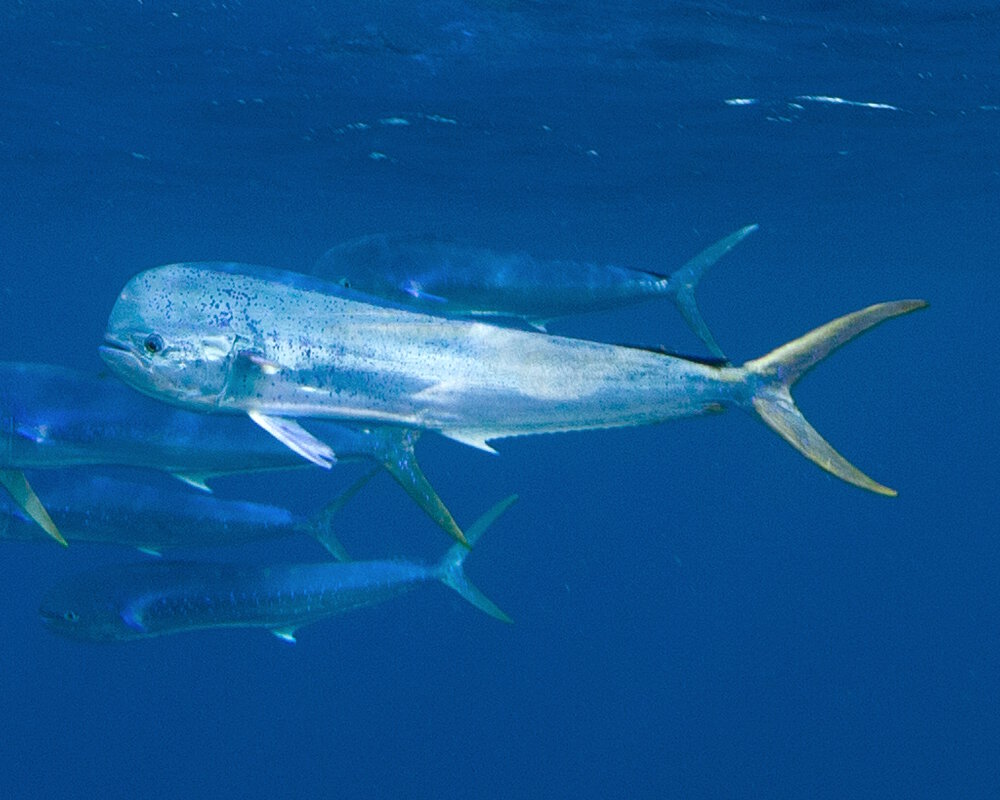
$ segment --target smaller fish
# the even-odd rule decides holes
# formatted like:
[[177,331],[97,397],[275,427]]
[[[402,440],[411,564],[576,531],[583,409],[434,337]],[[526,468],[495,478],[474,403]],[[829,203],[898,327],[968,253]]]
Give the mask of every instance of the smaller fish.
[[689,325],[715,357],[725,358],[696,305],[694,290],[705,271],[759,226],[751,224],[714,243],[670,275],[612,265],[537,259],[525,253],[500,253],[492,250],[419,235],[377,234],[355,239],[330,248],[312,269],[315,276],[367,294],[432,314],[456,317],[489,317],[518,319],[544,331],[547,321],[561,316],[616,308],[657,297],[669,297]]
[[[51,474],[41,478],[40,487],[59,526],[69,540],[103,543],[134,547],[145,552],[158,555],[166,550],[182,547],[225,546],[304,534],[314,538],[339,560],[347,560],[346,552],[333,531],[333,518],[346,502],[375,474],[371,469],[315,515],[308,517],[278,506],[235,500],[123,481],[103,476],[90,476],[84,479],[69,480],[61,474],[56,482]],[[34,520],[15,503],[0,494],[0,539],[41,541],[46,537]]]
[[[26,477],[24,470],[46,470],[74,466],[125,466],[161,470],[200,490],[210,492],[208,481],[217,476],[302,467],[306,464],[296,453],[246,420],[201,414],[174,408],[143,396],[111,377],[100,377],[49,364],[0,362],[0,484],[29,516],[54,539],[64,545],[66,541]],[[444,531],[461,542],[461,529],[422,473],[413,448],[420,432],[392,426],[353,426],[317,421],[316,428],[323,439],[326,468],[336,462],[362,461],[379,463]],[[266,374],[268,365],[260,360],[255,366]]]
[[[462,566],[470,548],[457,542],[436,565],[429,566],[407,561],[368,561],[256,566],[197,562],[156,561],[98,569],[67,580],[48,592],[40,606],[40,615],[50,630],[70,638],[87,641],[127,641],[196,630],[223,628],[264,628],[285,641],[294,642],[297,629],[318,620],[382,602],[431,581],[440,581],[487,614],[504,622],[511,620],[466,579]],[[466,531],[470,546],[517,498],[513,495],[496,504]]]

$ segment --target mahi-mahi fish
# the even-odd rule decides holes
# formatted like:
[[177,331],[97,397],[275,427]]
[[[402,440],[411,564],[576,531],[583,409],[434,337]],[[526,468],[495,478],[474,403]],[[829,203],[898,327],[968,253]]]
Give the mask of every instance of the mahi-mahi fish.
[[521,319],[543,330],[548,320],[567,315],[615,308],[657,297],[669,297],[688,324],[716,358],[724,354],[712,335],[695,302],[695,289],[704,272],[758,227],[748,225],[713,244],[669,275],[615,265],[539,259],[523,252],[503,253],[481,247],[413,234],[375,234],[345,242],[328,250],[313,267],[313,276],[431,313],[451,316]]
[[[231,546],[250,542],[304,535],[314,538],[336,559],[347,560],[346,552],[333,530],[334,518],[340,509],[374,473],[368,472],[315,514],[307,516],[282,507],[263,503],[229,499],[172,488],[121,480],[103,475],[81,475],[47,472],[32,480],[46,499],[47,508],[57,522],[61,533],[70,541],[100,543],[131,547],[155,555],[176,548]],[[14,502],[0,496],[0,540],[49,541],[39,526]]]
[[[208,417],[152,401],[109,376],[103,377],[48,364],[0,362],[0,482],[24,511],[58,542],[67,543],[23,471],[90,465],[141,467],[163,471],[207,492],[207,481],[216,476],[300,467],[303,459],[253,425],[234,417]],[[369,460],[382,465],[437,524],[459,541],[464,534],[421,471],[412,448],[420,432],[395,426],[352,426],[326,422],[318,432],[338,461]]]
[[152,561],[138,564],[110,566],[70,578],[47,593],[40,606],[41,618],[52,631],[74,639],[88,641],[126,641],[196,630],[228,628],[262,628],[287,641],[295,641],[296,631],[302,626],[332,616],[383,602],[428,582],[439,581],[484,612],[506,623],[511,620],[467,579],[462,566],[470,547],[498,516],[517,498],[513,495],[494,506],[467,530],[468,545],[455,543],[435,566],[399,560],[266,565],[242,565],[200,562]]
[[142,392],[197,410],[245,414],[304,457],[323,464],[330,449],[296,421],[301,418],[337,418],[434,430],[455,440],[493,453],[490,440],[522,435],[643,425],[735,407],[750,410],[814,463],[851,484],[888,496],[896,493],[855,468],[819,435],[795,406],[790,390],[797,380],[832,351],[878,323],[926,306],[922,299],[882,303],[845,315],[741,366],[706,362],[635,347],[613,345],[419,313],[361,298],[330,282],[264,267],[201,263],[168,265],[140,273],[127,283],[111,312],[101,355],[113,371]]

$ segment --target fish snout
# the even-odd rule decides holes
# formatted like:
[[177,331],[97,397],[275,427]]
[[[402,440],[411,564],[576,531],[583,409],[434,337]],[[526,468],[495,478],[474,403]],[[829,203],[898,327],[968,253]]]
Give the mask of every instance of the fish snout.
[[98,349],[99,355],[108,367],[119,376],[135,371],[140,365],[141,361],[128,344],[109,335],[105,335],[103,343]]

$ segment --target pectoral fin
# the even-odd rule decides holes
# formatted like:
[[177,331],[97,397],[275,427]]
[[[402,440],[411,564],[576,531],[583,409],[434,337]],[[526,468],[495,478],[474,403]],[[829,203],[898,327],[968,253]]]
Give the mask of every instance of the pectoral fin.
[[273,375],[280,371],[280,365],[275,362],[265,358],[260,354],[253,351],[245,350],[237,353],[237,358],[245,365],[251,366],[257,369],[264,375]]
[[189,473],[171,472],[170,474],[175,478],[188,485],[194,488],[207,493],[212,493],[212,489],[208,486],[206,481],[213,475],[209,473]]
[[54,539],[64,546],[69,545],[62,535],[28,482],[24,473],[18,470],[5,470],[0,470],[0,482],[8,491],[17,504]]
[[404,293],[416,299],[426,301],[437,303],[442,305],[448,302],[446,298],[442,296],[432,294],[423,290],[419,284],[411,279],[403,283],[400,287]]
[[295,632],[295,628],[286,628],[270,629],[270,631],[274,636],[283,641],[289,643],[294,644],[296,643]]
[[321,467],[328,469],[336,462],[334,451],[326,444],[315,437],[298,424],[295,420],[267,415],[251,409],[247,414],[255,423],[302,457]]

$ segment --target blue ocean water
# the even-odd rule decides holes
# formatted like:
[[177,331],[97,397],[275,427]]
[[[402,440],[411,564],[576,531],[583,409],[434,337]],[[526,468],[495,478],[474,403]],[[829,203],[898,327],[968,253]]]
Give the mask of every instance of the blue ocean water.
[[[820,472],[754,419],[738,412],[641,429],[503,440],[496,458],[428,434],[418,446],[423,469],[463,524],[510,491],[522,497],[468,557],[468,575],[516,621],[504,627],[441,587],[303,629],[292,647],[260,631],[205,632],[119,646],[87,646],[53,637],[36,617],[41,593],[62,576],[137,554],[108,548],[3,542],[0,791],[6,797],[996,797],[1000,791],[1000,597],[996,532],[997,257],[1000,252],[1000,14],[989,3],[612,3],[582,2],[288,3],[105,0],[0,3],[0,357],[100,370],[96,349],[117,291],[139,269],[179,260],[238,260],[304,270],[330,245],[362,234],[404,230],[453,236],[498,249],[670,271],[714,240],[752,221],[761,229],[716,267],[698,290],[702,311],[733,360],[752,358],[838,315],[880,300],[923,296],[931,309],[881,326],[818,367],[795,390],[809,420],[856,465],[900,492],[895,500],[866,494]],[[354,556],[436,558],[450,543],[383,474],[344,511],[339,535]],[[666,302],[555,323],[558,333],[702,351]],[[358,474],[349,467],[218,483],[219,494],[315,509]],[[305,539],[210,554],[216,558],[306,560],[324,555]]]

